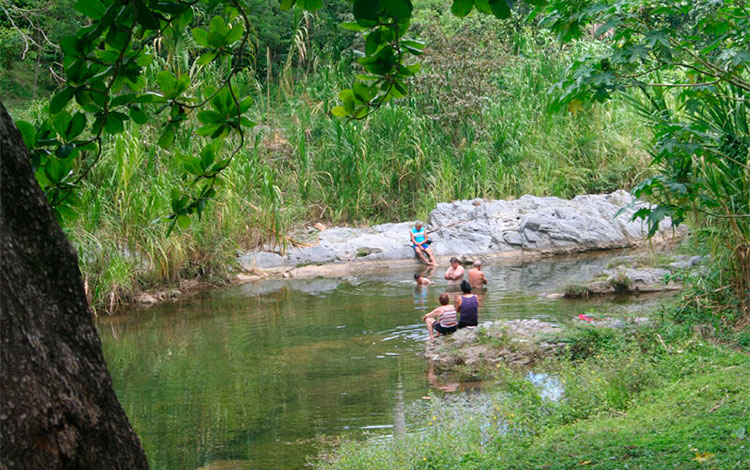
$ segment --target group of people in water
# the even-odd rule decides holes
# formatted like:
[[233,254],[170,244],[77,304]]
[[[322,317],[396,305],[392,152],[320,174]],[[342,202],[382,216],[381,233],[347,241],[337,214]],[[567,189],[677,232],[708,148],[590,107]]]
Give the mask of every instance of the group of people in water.
[[[473,268],[468,271],[468,280],[464,280],[465,270],[460,264],[456,257],[451,257],[450,266],[445,273],[444,277],[448,282],[448,287],[459,286],[461,293],[455,297],[454,304],[451,304],[449,292],[445,292],[439,296],[439,306],[421,318],[426,324],[429,334],[429,341],[433,340],[436,335],[449,335],[462,328],[474,328],[478,323],[478,316],[479,300],[476,294],[471,293],[473,289],[483,289],[488,281],[482,269],[482,262],[478,260],[474,262]],[[433,251],[429,246],[430,242],[421,222],[417,222],[411,232],[411,241],[416,255],[430,267],[437,266]],[[414,278],[417,286],[428,286],[434,284],[432,280],[421,273],[415,273]]]

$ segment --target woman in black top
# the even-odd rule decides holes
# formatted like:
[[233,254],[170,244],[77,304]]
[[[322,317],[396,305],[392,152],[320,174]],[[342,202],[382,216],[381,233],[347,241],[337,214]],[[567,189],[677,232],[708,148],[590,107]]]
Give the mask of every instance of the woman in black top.
[[464,327],[475,326],[478,324],[478,300],[477,296],[471,293],[472,289],[471,285],[465,279],[460,285],[463,295],[457,298],[456,308],[460,315],[460,319],[458,325],[459,329]]

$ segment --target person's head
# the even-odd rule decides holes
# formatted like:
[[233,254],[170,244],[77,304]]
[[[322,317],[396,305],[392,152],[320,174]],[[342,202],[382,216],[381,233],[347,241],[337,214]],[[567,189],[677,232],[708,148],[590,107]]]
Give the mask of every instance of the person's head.
[[482,262],[479,260],[475,260],[473,264],[475,269],[480,270],[481,270]]
[[449,304],[450,298],[448,293],[444,293],[439,296],[439,301],[442,306],[445,306]]
[[460,287],[462,291],[464,294],[468,294],[471,293],[472,289],[472,288],[468,281],[464,280],[461,284]]
[[419,230],[421,229],[423,225],[421,221],[416,221],[415,224],[416,229]]
[[421,273],[414,273],[414,279],[418,281],[421,277]]
[[450,263],[453,268],[454,266],[454,268],[458,266],[458,259],[455,257],[451,257],[450,259]]

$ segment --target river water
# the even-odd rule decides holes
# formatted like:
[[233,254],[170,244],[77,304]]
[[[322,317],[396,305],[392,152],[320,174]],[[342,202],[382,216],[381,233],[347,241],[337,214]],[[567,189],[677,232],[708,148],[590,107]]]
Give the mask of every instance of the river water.
[[[410,271],[338,279],[276,280],[204,292],[188,299],[101,319],[97,324],[116,392],[144,447],[152,469],[297,469],[341,436],[356,438],[374,434],[384,436],[405,432],[404,408],[427,395],[443,393],[441,389],[452,388],[449,379],[432,375],[421,353],[427,333],[420,316],[438,305],[437,296],[446,290],[442,265],[431,278],[438,284],[416,289]],[[547,299],[543,294],[561,291],[565,284],[588,279],[604,267],[612,255],[565,258],[484,267],[490,284],[481,301],[480,320],[535,318],[556,323],[570,323],[580,313],[653,311],[664,297],[579,301]]]

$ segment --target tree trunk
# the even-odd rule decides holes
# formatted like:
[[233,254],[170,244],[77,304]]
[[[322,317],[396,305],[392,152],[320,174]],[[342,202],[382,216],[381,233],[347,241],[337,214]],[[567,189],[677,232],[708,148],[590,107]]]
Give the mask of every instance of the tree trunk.
[[75,251],[66,238],[33,175],[26,148],[18,130],[0,101],[0,355],[1,359],[0,384],[1,469],[142,469],[148,467],[144,453],[114,392],[102,351],[101,344],[88,308]]

